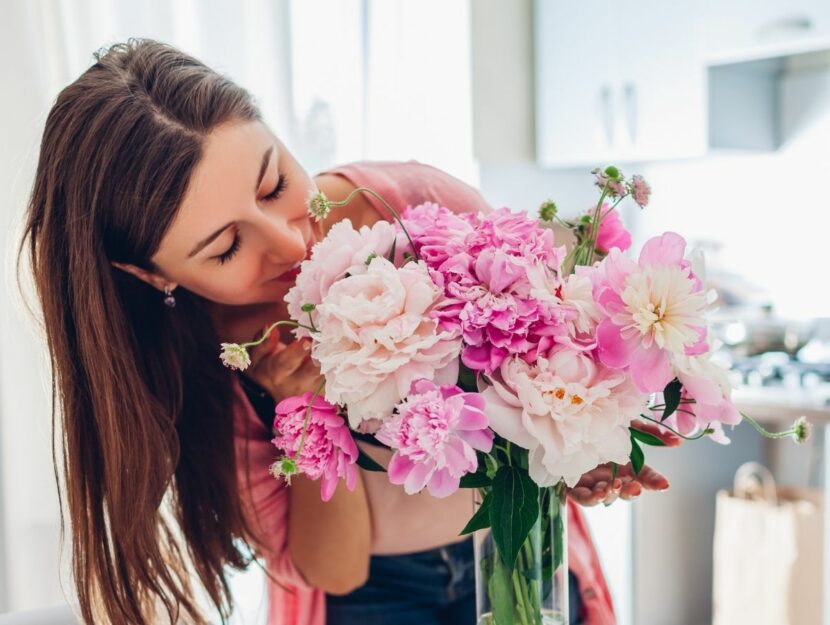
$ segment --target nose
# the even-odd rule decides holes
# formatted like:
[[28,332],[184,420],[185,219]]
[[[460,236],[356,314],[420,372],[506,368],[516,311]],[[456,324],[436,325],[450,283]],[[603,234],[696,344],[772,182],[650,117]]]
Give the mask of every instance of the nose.
[[276,264],[292,263],[304,257],[306,245],[301,229],[283,217],[277,217],[269,216],[258,223],[258,229],[262,237],[268,260]]

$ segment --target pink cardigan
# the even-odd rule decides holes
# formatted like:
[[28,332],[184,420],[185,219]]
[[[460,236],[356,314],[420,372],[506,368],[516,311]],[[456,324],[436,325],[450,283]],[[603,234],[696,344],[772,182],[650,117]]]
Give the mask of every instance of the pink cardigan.
[[[276,455],[270,441],[271,435],[259,419],[238,382],[234,377],[235,407],[234,419],[239,481],[243,502],[249,519],[256,524],[259,535],[268,537],[268,545],[257,545],[266,560],[268,571],[280,584],[268,583],[269,611],[268,625],[325,625],[325,595],[322,590],[309,586],[293,564],[287,550],[287,532],[288,494],[284,483],[273,478],[268,470]],[[478,211],[488,212],[492,209],[477,190],[444,172],[429,165],[411,161],[365,161],[346,164],[321,173],[342,175],[357,186],[364,186],[376,191],[400,213],[409,205],[433,201],[459,212]],[[614,625],[615,620],[611,598],[588,528],[578,506],[569,500],[568,553],[570,568],[579,581],[586,625]],[[365,195],[384,218],[391,221],[393,216],[371,196]]]

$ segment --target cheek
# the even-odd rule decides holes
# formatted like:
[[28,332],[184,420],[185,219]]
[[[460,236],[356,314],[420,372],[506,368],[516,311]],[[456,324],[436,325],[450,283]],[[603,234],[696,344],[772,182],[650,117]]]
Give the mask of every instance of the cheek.
[[223,267],[215,270],[207,270],[191,276],[189,280],[182,280],[180,285],[211,301],[223,304],[234,305],[243,305],[261,301],[264,287],[262,283],[263,278],[259,265],[244,257],[233,259]]

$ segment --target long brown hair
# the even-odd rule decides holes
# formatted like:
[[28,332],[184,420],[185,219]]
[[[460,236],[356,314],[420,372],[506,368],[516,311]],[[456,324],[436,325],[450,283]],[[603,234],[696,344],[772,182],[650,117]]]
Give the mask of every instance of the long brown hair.
[[150,624],[159,605],[173,623],[181,616],[203,623],[186,570],[190,566],[224,620],[232,606],[224,567],[245,568],[252,559],[245,538],[251,535],[242,512],[235,472],[231,378],[219,361],[215,331],[204,300],[179,288],[175,310],[164,306],[160,292],[112,266],[111,260],[154,270],[150,260],[177,211],[201,154],[206,134],[223,122],[260,120],[260,114],[249,93],[194,58],[166,44],[146,39],[132,39],[95,52],[95,63],[59,94],[46,121],[20,252],[26,245],[42,309],[53,374],[53,430],[56,471],[62,503],[68,512],[72,543],[72,570],[85,623]]

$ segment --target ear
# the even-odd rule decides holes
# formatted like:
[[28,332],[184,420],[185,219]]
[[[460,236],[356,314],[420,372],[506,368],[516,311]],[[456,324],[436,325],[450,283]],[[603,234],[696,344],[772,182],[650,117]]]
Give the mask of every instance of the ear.
[[176,288],[176,284],[170,282],[162,276],[153,272],[147,270],[134,265],[111,261],[112,265],[117,268],[128,273],[152,286],[160,291],[164,292],[165,287],[169,287],[171,291]]

